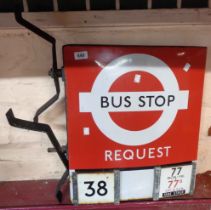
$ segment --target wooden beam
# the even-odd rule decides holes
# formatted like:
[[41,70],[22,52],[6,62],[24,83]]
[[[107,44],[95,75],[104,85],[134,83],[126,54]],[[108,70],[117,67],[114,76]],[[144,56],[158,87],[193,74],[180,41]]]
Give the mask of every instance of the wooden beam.
[[152,8],[152,0],[149,0],[147,1],[148,5],[147,3],[147,8],[150,9]]
[[24,12],[28,12],[29,11],[28,4],[27,0],[23,0],[23,4]]
[[53,5],[54,11],[58,11],[58,1],[57,0],[53,0]]
[[115,6],[116,10],[120,10],[120,0],[115,0]]
[[[130,209],[139,210],[145,210],[150,209],[157,210],[161,209],[182,210],[196,210],[198,209],[203,210],[207,210],[211,208],[211,179],[210,172],[205,172],[207,173],[197,175],[196,182],[196,186],[195,193],[191,196],[182,196],[176,198],[181,200],[172,200],[172,198],[164,201],[159,201],[125,202],[118,205],[107,204],[103,205],[89,205],[89,207],[85,205],[76,208],[75,206],[71,205],[69,198],[69,188],[68,183],[65,184],[63,190],[63,198],[62,205],[57,205],[59,204],[55,197],[55,190],[58,180],[17,181],[7,182],[0,182],[0,209],[8,209],[12,208],[12,210],[29,210],[36,209],[38,210],[43,209],[73,210],[77,209],[84,210],[90,209],[97,210],[113,209],[126,210]],[[36,207],[34,206],[46,206],[44,207]],[[20,208],[24,206],[27,208]],[[171,206],[171,208],[167,207]]]
[[[211,9],[170,9],[172,10],[165,9],[162,10],[146,10],[140,11],[136,10],[124,11],[120,10],[108,11],[97,11],[63,12],[44,12],[28,13],[24,13],[24,17],[35,24],[45,28],[70,28],[93,27],[107,27],[132,26],[136,26],[177,25],[211,25]],[[0,29],[18,28],[20,27],[15,21],[13,14],[9,13],[2,13],[0,16]],[[89,9],[88,6],[87,4],[87,9]]]
[[208,0],[208,7],[211,8],[211,0]]
[[90,0],[86,0],[85,4],[86,2],[86,10],[89,11],[91,7],[90,4]]
[[177,8],[180,9],[182,5],[182,0],[177,0]]

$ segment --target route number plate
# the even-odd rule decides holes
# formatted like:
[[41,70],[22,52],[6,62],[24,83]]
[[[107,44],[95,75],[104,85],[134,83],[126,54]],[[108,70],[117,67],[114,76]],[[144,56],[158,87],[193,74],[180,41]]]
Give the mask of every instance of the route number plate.
[[165,198],[167,197],[178,196],[190,193],[192,176],[193,166],[194,165],[177,165],[179,166],[166,167],[161,169],[160,188],[159,194],[159,198]]
[[115,192],[114,185],[115,187],[114,180],[114,173],[110,172],[106,173],[85,173],[79,174],[77,175],[78,193],[78,204],[83,204],[104,203],[114,203],[114,194],[115,196],[114,190]]

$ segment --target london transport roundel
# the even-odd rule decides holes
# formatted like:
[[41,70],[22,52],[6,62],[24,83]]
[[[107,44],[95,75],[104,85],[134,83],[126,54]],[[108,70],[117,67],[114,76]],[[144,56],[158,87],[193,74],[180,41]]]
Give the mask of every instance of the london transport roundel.
[[132,168],[162,165],[186,162],[196,160],[199,134],[200,120],[206,57],[206,48],[200,47],[153,47],[131,46],[98,46],[68,45],[63,48],[65,79],[67,122],[68,152],[70,169],[99,169],[122,168]]

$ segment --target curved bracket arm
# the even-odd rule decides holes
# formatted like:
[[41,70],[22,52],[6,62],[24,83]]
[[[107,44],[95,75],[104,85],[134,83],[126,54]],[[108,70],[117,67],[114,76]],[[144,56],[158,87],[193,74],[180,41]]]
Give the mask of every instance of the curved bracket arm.
[[67,170],[68,168],[68,161],[66,156],[62,149],[62,148],[53,132],[51,128],[48,124],[39,123],[23,120],[15,117],[13,112],[10,108],[6,114],[6,116],[10,125],[14,127],[30,130],[39,132],[43,132],[47,134],[50,140],[61,160],[66,168]]
[[59,98],[60,91],[59,78],[58,80],[59,75],[61,75],[60,71],[62,71],[57,68],[56,45],[56,39],[47,33],[31,23],[23,18],[22,14],[20,11],[16,11],[15,14],[15,18],[18,23],[36,34],[48,42],[51,43],[52,47],[52,60],[53,60],[51,72],[54,79],[54,82],[56,90],[56,94],[45,103],[37,110],[33,120],[35,121],[33,122],[38,122],[38,118],[41,113],[42,113],[50,106]]

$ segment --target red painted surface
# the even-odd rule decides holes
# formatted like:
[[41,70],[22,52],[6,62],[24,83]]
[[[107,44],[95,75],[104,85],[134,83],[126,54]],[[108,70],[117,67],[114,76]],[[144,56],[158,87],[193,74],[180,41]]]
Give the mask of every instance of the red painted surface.
[[[33,206],[51,205],[55,205],[59,204],[55,197],[55,189],[58,181],[56,180],[42,180],[37,181],[24,181],[4,182],[0,182],[0,207],[5,207],[26,206]],[[64,198],[63,203],[67,204],[69,200],[69,187],[67,184],[64,188]]]
[[87,206],[83,205],[81,206],[75,207],[70,204],[69,197],[69,187],[70,186],[66,185],[63,190],[64,194],[64,199],[62,204],[59,204],[55,198],[54,194],[57,180],[30,181],[4,182],[0,182],[0,209],[15,209],[13,210],[22,209],[43,209],[71,209],[69,210],[77,209],[81,210],[96,209],[111,209],[128,210],[132,209],[137,210],[141,209],[156,210],[211,210],[211,172],[206,172],[206,173],[197,175],[195,192],[193,196],[187,196],[177,197],[181,200],[170,200],[155,202],[151,201],[129,202],[124,202],[117,206],[113,205],[91,205]]
[[117,210],[210,210],[211,204],[211,200],[189,200],[187,201],[171,201],[141,202],[132,202],[124,203],[117,205],[110,204],[94,205],[83,205],[79,206],[65,205],[39,206],[41,207],[30,207],[10,208],[3,208],[1,209],[20,210],[71,210],[110,210],[108,209]]
[[[66,86],[67,114],[68,149],[71,169],[128,168],[135,167],[160,165],[178,163],[195,160],[197,159],[197,152],[203,82],[206,56],[206,48],[182,47],[148,47],[94,46],[64,46],[64,53],[65,80]],[[80,105],[79,94],[90,93],[93,89],[93,85],[105,67],[115,60],[118,63],[113,70],[110,66],[111,71],[107,72],[104,81],[109,80],[112,75],[115,75],[115,69],[129,68],[135,68],[130,62],[135,61],[123,56],[134,55],[146,55],[151,58],[155,58],[165,63],[159,71],[162,75],[166,76],[169,71],[163,67],[167,65],[170,69],[177,81],[181,91],[189,91],[188,104],[188,109],[179,109],[173,122],[165,133],[158,137],[154,137],[152,142],[134,146],[118,143],[120,134],[114,131],[108,127],[111,123],[104,124],[104,131],[97,125],[96,119],[91,111],[85,112],[79,109]],[[107,92],[111,93],[128,92],[134,92],[139,93],[164,90],[163,84],[152,74],[158,66],[151,66],[148,72],[138,69],[131,69],[130,73],[126,73],[115,79]],[[121,112],[112,111],[108,114],[115,125],[125,129],[123,133],[127,130],[131,133],[136,133],[133,131],[142,131],[152,125],[159,119],[164,110],[154,111],[139,111]],[[94,110],[98,107],[102,115],[101,119],[104,119],[103,114],[102,101],[91,99],[82,105],[86,106],[89,101],[98,101],[99,103],[94,104],[92,110]],[[143,158],[138,158],[134,154],[134,160],[122,158],[122,153],[129,150],[129,156],[131,151],[141,157],[146,156]],[[105,151],[112,151],[112,160],[105,158]],[[141,76],[141,83],[135,83],[133,79],[137,74]],[[87,127],[91,130],[89,135],[83,135],[83,127]],[[186,64],[190,64],[190,69],[187,73],[183,69]],[[75,53],[82,52],[82,57],[75,58]],[[116,139],[109,137],[115,133]],[[127,138],[123,135],[124,140],[134,140]],[[115,160],[115,151],[117,151],[117,160]],[[151,65],[148,60],[146,65]],[[100,88],[100,94],[104,93]],[[155,133],[163,129],[157,129]],[[166,152],[166,147],[170,149]],[[84,57],[83,52],[87,53]],[[144,139],[140,137],[136,139]],[[121,59],[117,61],[115,59]]]

